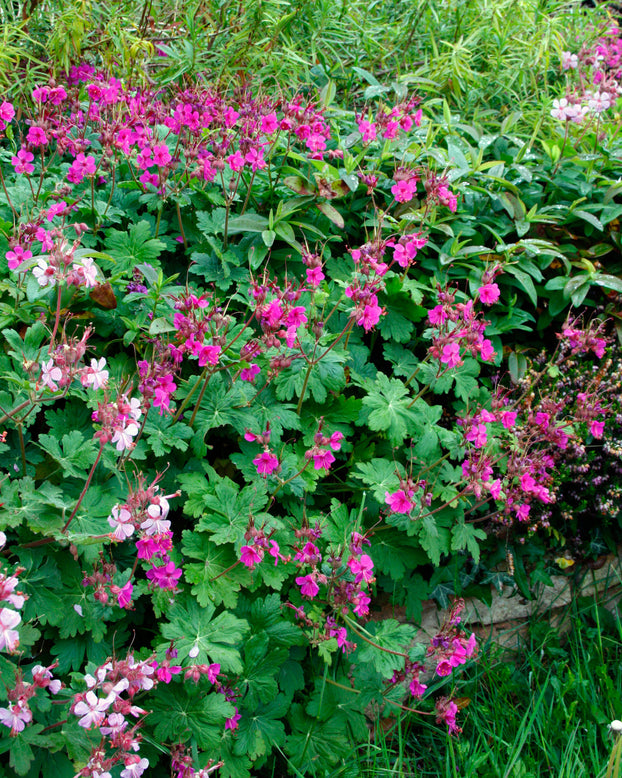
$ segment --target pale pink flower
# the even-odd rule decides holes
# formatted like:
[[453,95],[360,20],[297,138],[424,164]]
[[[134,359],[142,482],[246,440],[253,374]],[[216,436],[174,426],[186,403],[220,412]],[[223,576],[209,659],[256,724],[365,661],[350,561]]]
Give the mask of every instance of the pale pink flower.
[[105,358],[103,357],[98,360],[91,358],[91,365],[82,373],[81,380],[82,385],[86,387],[88,386],[95,390],[105,387],[107,385],[109,376],[109,371],[105,370],[106,362]]
[[52,358],[46,363],[41,363],[41,370],[42,372],[41,381],[43,385],[48,387],[53,391],[58,391],[58,386],[56,382],[61,380],[63,376],[63,372],[59,367],[55,366],[53,358]]
[[19,645],[19,633],[14,629],[21,621],[21,615],[15,611],[3,607],[0,611],[0,650],[5,650],[10,653],[13,653]]
[[90,729],[94,726],[100,726],[105,718],[105,712],[114,702],[116,698],[116,694],[112,691],[103,699],[98,698],[96,694],[92,691],[87,691],[84,699],[76,704],[74,708],[74,714],[80,717],[78,724],[85,729]]
[[130,537],[134,532],[135,528],[131,521],[131,514],[126,508],[115,505],[112,509],[111,514],[108,518],[109,525],[115,529],[113,535],[118,541],[123,541]]

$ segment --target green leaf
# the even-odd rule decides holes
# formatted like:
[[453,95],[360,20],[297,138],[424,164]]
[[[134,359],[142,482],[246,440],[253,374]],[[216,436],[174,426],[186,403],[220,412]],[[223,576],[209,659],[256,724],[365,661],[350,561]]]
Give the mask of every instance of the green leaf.
[[79,430],[73,430],[63,436],[60,442],[52,435],[40,435],[38,445],[52,457],[61,467],[65,477],[83,478],[86,472],[95,461],[97,454],[97,445],[92,439],[86,440],[84,435]]
[[143,262],[151,263],[156,260],[166,247],[165,242],[152,237],[152,229],[148,221],[143,220],[135,224],[131,224],[128,231],[119,231],[111,228],[106,231],[106,251],[113,256],[119,268],[125,270]]
[[[289,708],[289,701],[284,695],[280,695],[267,704],[258,705],[242,716],[236,734],[234,752],[239,755],[246,754],[254,761],[259,757],[271,752],[274,747],[282,747],[285,741],[285,729],[283,723],[279,720],[285,716]],[[245,704],[243,710],[247,709]]]
[[188,447],[187,441],[192,438],[195,433],[189,426],[178,421],[174,425],[171,416],[157,413],[154,411],[149,414],[144,430],[148,444],[155,456],[163,456],[170,453],[174,447],[183,453]]
[[407,436],[415,433],[418,413],[410,407],[411,401],[408,388],[398,379],[389,378],[382,373],[378,373],[375,381],[367,396],[363,398],[363,409],[358,423],[364,422],[371,430],[385,432],[392,444],[401,444]]
[[[196,663],[220,663],[223,672],[241,673],[243,669],[240,653],[237,647],[249,629],[248,623],[227,612],[223,612],[214,618],[215,608],[210,602],[201,608],[195,600],[186,596],[178,599],[170,610],[170,623],[162,625],[161,634],[167,641],[174,640],[180,656],[187,656],[193,645],[199,648]],[[169,645],[165,644],[160,647],[163,653]]]
[[227,234],[230,235],[249,232],[254,233],[261,233],[268,229],[268,219],[264,216],[254,213],[247,212],[246,214],[234,217],[230,219],[227,228]]
[[434,516],[428,515],[419,521],[417,525],[419,530],[419,539],[423,548],[428,555],[432,563],[436,566],[440,565],[441,555],[449,552],[448,534],[447,531],[441,532],[435,520]]
[[246,641],[244,653],[245,660],[244,669],[238,681],[240,688],[245,694],[244,698],[246,709],[253,711],[260,702],[268,702],[275,698],[278,692],[277,678],[281,664],[289,657],[286,648],[276,648],[270,645],[270,641],[266,632],[262,633],[254,634]]
[[183,530],[182,535],[183,541],[182,552],[190,558],[200,560],[196,563],[185,562],[183,566],[185,580],[192,585],[191,592],[196,598],[200,606],[204,607],[209,604],[220,605],[230,608],[236,607],[239,592],[242,585],[248,586],[252,580],[248,569],[238,564],[239,560],[232,546],[228,545],[217,546],[210,539],[208,534]]
[[[267,501],[265,481],[261,481],[245,486],[241,491],[237,484],[227,478],[223,478],[216,483],[213,494],[205,495],[203,515],[197,526],[198,530],[207,530],[211,532],[211,539],[214,544],[221,544],[227,542],[242,545],[244,533],[248,526],[250,516],[254,517],[255,523],[259,526],[272,518],[268,515],[261,512]],[[281,523],[272,520],[273,525]]]
[[154,720],[158,722],[154,731],[155,738],[161,742],[186,742],[192,738],[199,748],[210,751],[219,747],[224,729],[225,720],[233,716],[235,711],[233,705],[225,700],[224,696],[218,693],[213,693],[206,695],[197,688],[187,684],[172,683],[167,686],[160,685],[150,698],[150,706],[154,711]]
[[336,225],[340,229],[344,229],[345,223],[343,216],[327,201],[316,201],[316,207]]
[[385,491],[391,492],[397,489],[399,482],[395,462],[385,459],[375,458],[368,462],[361,462],[357,463],[354,477],[362,480],[364,484],[372,489],[374,498],[383,506],[385,503]]
[[576,216],[588,223],[600,231],[604,231],[604,226],[600,220],[593,214],[580,209],[576,209],[570,212],[570,216]]
[[487,538],[486,534],[483,530],[475,528],[472,524],[460,523],[454,527],[452,534],[451,547],[451,551],[460,551],[464,549],[468,550],[472,557],[475,563],[479,563],[480,553],[480,548],[477,540],[483,541]]
[[387,649],[393,652],[404,652],[414,638],[416,631],[414,626],[407,624],[400,624],[396,619],[386,619],[381,622],[373,624],[369,623],[367,627],[372,634],[373,645],[367,642],[360,641],[356,656],[361,663],[369,663],[386,678],[391,676],[395,670],[404,669],[404,657],[382,650]]

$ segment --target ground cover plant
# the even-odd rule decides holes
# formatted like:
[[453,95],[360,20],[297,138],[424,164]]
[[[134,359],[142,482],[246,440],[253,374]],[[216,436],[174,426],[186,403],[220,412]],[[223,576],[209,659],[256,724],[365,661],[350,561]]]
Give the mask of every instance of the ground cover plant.
[[[340,774],[374,732],[401,726],[402,714],[428,721],[427,731],[459,733],[465,704],[458,674],[482,652],[460,621],[461,594],[485,594],[513,580],[497,563],[515,556],[516,584],[529,597],[529,578],[546,580],[547,555],[532,539],[538,528],[566,542],[574,534],[549,514],[564,477],[559,461],[615,439],[616,391],[607,351],[618,292],[618,159],[604,98],[543,102],[542,135],[526,135],[517,117],[496,128],[463,121],[450,101],[422,100],[399,82],[362,72],[353,102],[338,102],[337,87],[324,73],[321,90],[259,87],[247,78],[212,83],[205,77],[147,85],[124,70],[81,63],[14,100],[1,101],[0,212],[3,247],[0,318],[4,340],[0,408],[2,585],[0,722],[11,775],[159,775]],[[445,623],[431,641],[417,642],[414,621],[429,596],[447,610]],[[615,520],[606,537],[615,544]]]

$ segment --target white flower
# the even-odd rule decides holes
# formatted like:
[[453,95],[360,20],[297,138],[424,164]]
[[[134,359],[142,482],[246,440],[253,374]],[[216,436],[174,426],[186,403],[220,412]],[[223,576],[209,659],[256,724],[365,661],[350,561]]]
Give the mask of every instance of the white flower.
[[571,53],[565,50],[562,54],[562,69],[565,70],[570,69],[574,69],[578,67],[578,58],[576,54]]
[[145,770],[149,767],[149,763],[146,758],[142,758],[138,761],[127,764],[124,770],[122,770],[120,774],[121,778],[139,778]]
[[138,427],[135,423],[131,422],[123,429],[116,429],[111,442],[116,444],[116,448],[119,452],[129,449],[133,446],[133,439],[138,433]]
[[55,271],[43,258],[39,258],[36,266],[32,271],[38,283],[42,288],[47,286],[53,284]]
[[588,105],[590,109],[596,113],[601,113],[611,107],[612,102],[609,93],[596,91],[594,94],[589,96]]

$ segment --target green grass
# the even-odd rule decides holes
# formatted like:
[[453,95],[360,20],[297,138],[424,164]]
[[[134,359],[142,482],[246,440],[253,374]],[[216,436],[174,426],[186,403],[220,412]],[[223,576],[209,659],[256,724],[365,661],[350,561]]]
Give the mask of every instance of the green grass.
[[461,714],[462,736],[451,738],[431,721],[421,724],[405,714],[394,719],[391,727],[378,723],[370,742],[359,749],[359,763],[353,767],[344,766],[330,778],[357,776],[364,778],[425,778],[435,776],[446,778],[540,778],[547,775],[562,778],[604,778],[613,741],[608,732],[609,722],[622,716],[622,625],[619,618],[592,600],[581,600],[572,605],[565,614],[570,630],[563,634],[544,617],[530,624],[529,635],[516,653],[505,652],[490,642],[482,647],[478,663],[465,673],[465,683],[458,688],[458,695],[471,701]]

